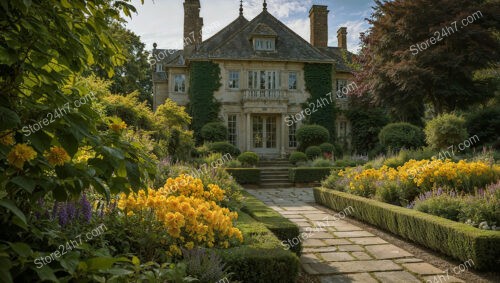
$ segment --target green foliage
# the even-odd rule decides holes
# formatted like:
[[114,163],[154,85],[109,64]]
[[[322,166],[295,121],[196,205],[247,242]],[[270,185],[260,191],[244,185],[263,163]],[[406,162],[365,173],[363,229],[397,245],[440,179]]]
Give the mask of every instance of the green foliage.
[[335,148],[333,144],[329,143],[323,143],[319,145],[320,148],[322,153],[333,153],[335,152]]
[[189,112],[193,118],[193,121],[191,126],[194,131],[195,138],[198,144],[202,141],[201,130],[204,125],[208,122],[214,122],[218,120],[218,117],[220,105],[214,98],[214,92],[220,88],[221,84],[220,68],[218,64],[212,62],[205,61],[201,62],[191,62],[190,73],[190,77],[189,100],[190,98]]
[[479,110],[468,115],[466,121],[467,129],[468,133],[473,136],[477,135],[479,140],[474,145],[475,147],[483,145],[493,145],[495,149],[500,149],[499,137],[500,129],[500,107],[496,106]]
[[392,205],[337,191],[324,188],[314,188],[314,194],[316,202],[336,211],[340,211],[350,206],[354,208],[351,214],[354,218],[395,234],[436,251],[441,252],[462,262],[472,259],[474,263],[473,268],[480,270],[495,270],[497,266],[496,260],[500,250],[500,236],[499,232],[480,230],[465,224],[456,222],[409,209]]
[[[249,193],[245,191],[241,191],[245,199],[244,202],[245,204],[242,208],[243,211],[265,225],[267,229],[274,233],[278,239],[285,242],[290,239],[298,238],[300,233],[298,226],[269,207]],[[298,256],[300,256],[302,248],[302,244],[300,241],[299,244],[288,248]]]
[[307,144],[304,148],[310,145],[319,145],[320,143],[330,141],[335,135],[335,124],[336,114],[335,103],[326,104],[320,107],[316,106],[322,98],[330,99],[328,95],[332,90],[332,64],[326,64],[306,63],[304,67],[304,77],[306,90],[311,94],[308,100],[303,106],[303,108],[309,108],[313,113],[308,118],[308,122],[311,124],[315,124],[320,125],[326,128],[329,134],[328,139],[318,143],[319,144]]
[[253,152],[245,152],[238,156],[238,160],[244,165],[252,167],[257,165],[259,161],[259,158],[257,154]]
[[226,168],[226,171],[240,184],[260,184],[260,173],[261,169],[257,168]]
[[121,118],[127,125],[135,127],[139,129],[147,130],[151,131],[156,129],[154,115],[146,101],[140,102],[138,96],[138,92],[134,92],[127,95],[110,94],[102,97],[100,101],[104,106],[105,112],[107,116],[116,116]]
[[320,157],[322,152],[321,153],[321,148],[318,146],[310,146],[306,149],[305,153],[307,157],[309,160],[313,160],[318,157]]
[[228,153],[232,156],[237,156],[240,154],[240,150],[236,147],[228,142],[215,142],[207,145],[210,152],[217,152],[222,154],[224,155]]
[[352,129],[352,149],[359,154],[365,154],[376,148],[378,141],[378,135],[380,131],[385,125],[389,123],[389,118],[385,112],[381,109],[374,109],[352,108],[347,112],[347,116],[351,123]]
[[312,165],[314,167],[331,167],[332,165],[331,161],[321,157],[319,158],[315,158],[317,159],[313,160]]
[[297,151],[290,153],[289,162],[293,164],[293,165],[297,165],[297,163],[303,162],[307,162],[307,156],[305,153]]
[[465,119],[457,116],[453,114],[443,114],[427,122],[425,129],[426,140],[429,146],[434,149],[438,150],[447,148],[451,146],[457,146],[469,137],[465,125]]
[[392,123],[385,126],[380,132],[378,136],[379,138],[379,142],[387,149],[392,150],[409,149],[413,149],[421,147],[425,145],[424,138],[424,134],[422,129],[418,127],[408,123]]
[[258,222],[248,215],[240,211],[236,227],[242,231],[245,241],[243,246],[218,251],[225,263],[232,267],[230,271],[234,274],[233,279],[246,283],[275,282],[284,283],[295,282],[299,271],[299,261],[296,255],[289,251],[284,250],[284,246],[263,223]]
[[303,125],[297,130],[296,135],[297,140],[299,143],[300,148],[305,149],[310,146],[317,146],[328,141],[330,139],[330,135],[327,128],[319,125]]
[[201,136],[204,142],[216,142],[227,141],[228,135],[228,130],[225,124],[224,124],[220,122],[212,122],[204,125],[201,130]]
[[322,168],[318,167],[314,168],[306,167],[301,167],[297,168],[289,168],[289,180],[294,183],[302,183],[300,184],[307,183],[320,182],[329,175],[333,168],[331,167]]

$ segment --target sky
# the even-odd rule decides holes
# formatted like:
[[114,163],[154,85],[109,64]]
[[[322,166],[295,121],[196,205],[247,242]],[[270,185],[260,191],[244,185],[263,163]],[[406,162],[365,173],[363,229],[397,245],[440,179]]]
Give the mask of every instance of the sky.
[[[267,0],[269,12],[309,42],[310,36],[309,11],[313,4],[327,5],[329,10],[329,46],[337,46],[337,31],[339,27],[346,26],[348,31],[348,49],[356,53],[359,49],[359,33],[367,30],[369,26],[365,19],[369,17],[372,11],[371,7],[374,6],[373,0]],[[151,50],[155,41],[159,49],[181,49],[183,44],[183,0],[145,0],[143,5],[140,0],[133,0],[133,4],[137,10],[137,14],[133,14],[132,18],[127,18],[126,27],[141,37],[142,42],[146,43],[146,49]],[[204,20],[203,40],[207,39],[238,17],[240,0],[201,0],[201,16]],[[263,0],[243,0],[244,17],[250,20],[262,12],[262,7]]]

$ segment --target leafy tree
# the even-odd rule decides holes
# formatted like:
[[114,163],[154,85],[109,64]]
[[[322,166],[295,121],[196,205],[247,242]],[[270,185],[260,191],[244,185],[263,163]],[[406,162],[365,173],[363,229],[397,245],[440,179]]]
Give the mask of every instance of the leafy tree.
[[[128,16],[136,9],[126,1],[93,0],[55,1],[30,1],[4,0],[0,6],[0,90],[0,139],[0,226],[0,248],[3,252],[0,273],[4,282],[27,282],[37,278],[41,281],[55,281],[54,271],[47,265],[38,270],[30,257],[39,252],[54,252],[45,250],[45,244],[34,247],[18,242],[30,239],[34,244],[46,233],[30,226],[35,207],[33,203],[50,195],[61,201],[78,198],[85,189],[91,188],[110,199],[111,194],[145,187],[154,169],[148,155],[121,136],[127,125],[117,119],[104,119],[94,108],[96,95],[89,91],[88,85],[77,79],[92,65],[96,65],[112,77],[122,50],[114,43],[108,23],[120,20],[121,12]],[[80,160],[77,153],[89,148],[94,153]]]
[[457,116],[453,114],[443,114],[433,119],[428,122],[425,128],[426,141],[430,147],[437,150],[444,149],[451,147],[456,147],[466,139],[468,138],[468,132],[467,132],[465,119]]
[[[149,54],[145,49],[145,45],[136,34],[122,26],[120,23],[116,22],[110,26],[110,32],[115,43],[121,47],[122,51],[119,62],[119,65],[114,67],[114,74],[111,79],[112,83],[110,87],[110,91],[115,94],[126,95],[135,91],[139,92],[138,98],[140,102],[146,101],[150,109],[152,104],[152,76],[151,67],[148,61]],[[107,79],[107,73],[97,66],[94,71],[102,78]]]
[[[372,26],[367,33],[361,36],[362,44],[361,52],[357,59],[363,67],[356,75],[356,81],[358,85],[357,94],[371,94],[375,103],[385,105],[398,120],[420,124],[425,108],[425,103],[431,104],[437,114],[458,109],[464,109],[475,103],[484,101],[493,95],[484,80],[474,80],[474,71],[484,68],[499,61],[500,42],[493,32],[499,28],[498,14],[500,7],[495,1],[473,0],[442,1],[438,3],[431,0],[412,0],[384,1],[376,0],[373,14],[369,22]],[[461,29],[461,20],[476,14],[476,21]],[[431,36],[441,40],[431,44]],[[428,46],[424,51],[420,46],[426,41]],[[449,27],[455,29],[454,21],[459,29],[453,33]]]

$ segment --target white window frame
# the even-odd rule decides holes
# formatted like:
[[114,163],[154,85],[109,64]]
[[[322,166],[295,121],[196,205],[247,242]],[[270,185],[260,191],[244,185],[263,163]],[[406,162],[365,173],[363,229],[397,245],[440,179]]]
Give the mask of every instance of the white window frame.
[[257,51],[275,51],[275,38],[255,38],[254,41],[254,49]]
[[157,63],[156,66],[156,72],[164,72],[163,68],[163,64],[159,63]]
[[[288,90],[298,90],[298,72],[294,71],[288,73]],[[294,87],[291,87],[291,79],[294,75],[295,79],[295,83]]]
[[240,71],[234,70],[230,70],[228,73],[228,88],[231,89],[235,90],[240,89]]
[[[186,75],[184,74],[174,74],[174,92],[179,93],[185,93],[186,91]],[[178,85],[178,78],[181,78],[182,81],[180,85]]]
[[253,90],[280,90],[281,86],[280,72],[275,70],[252,70],[248,72],[248,89]]

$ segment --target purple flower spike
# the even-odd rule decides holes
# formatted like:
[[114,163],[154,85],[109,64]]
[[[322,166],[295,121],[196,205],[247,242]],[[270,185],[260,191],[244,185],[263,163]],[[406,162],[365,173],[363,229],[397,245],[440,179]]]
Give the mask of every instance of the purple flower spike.
[[80,199],[80,204],[82,212],[83,217],[86,222],[89,223],[91,219],[92,215],[92,208],[89,202],[86,197],[86,194],[83,194],[81,200]]
[[63,227],[67,225],[68,221],[68,214],[66,205],[62,204],[61,205],[59,208],[59,224]]
[[75,202],[71,202],[67,203],[67,210],[68,218],[70,221],[75,219],[76,217],[76,207],[74,203]]

